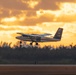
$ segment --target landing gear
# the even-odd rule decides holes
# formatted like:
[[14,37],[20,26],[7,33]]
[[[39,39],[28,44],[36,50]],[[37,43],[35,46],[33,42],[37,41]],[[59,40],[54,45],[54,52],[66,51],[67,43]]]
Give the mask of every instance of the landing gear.
[[36,41],[36,45],[38,45],[38,43]]
[[[27,42],[20,41],[19,42],[19,46],[22,47],[27,44],[25,43]],[[35,46],[38,46],[39,45],[38,42],[35,42]],[[30,46],[33,46],[33,42],[32,43],[31,41]]]
[[32,42],[29,44],[32,45],[34,43]]
[[24,41],[19,41],[19,47],[25,47],[26,46],[26,42]]
[[[30,44],[32,47],[33,43],[33,42],[31,42]],[[38,45],[37,41],[35,45],[38,46]]]
[[20,46],[22,43],[22,41],[20,41]]

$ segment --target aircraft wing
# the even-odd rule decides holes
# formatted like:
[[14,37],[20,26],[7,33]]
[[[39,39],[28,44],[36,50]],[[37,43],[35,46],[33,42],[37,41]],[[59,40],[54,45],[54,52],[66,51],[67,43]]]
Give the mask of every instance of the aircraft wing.
[[16,33],[26,37],[36,37],[40,35],[34,34],[28,34],[20,33]]
[[46,33],[44,34],[43,34],[38,35],[44,37],[47,36],[51,35],[53,34]]
[[26,37],[44,37],[46,36],[53,35],[48,33],[42,34],[28,34],[20,33],[16,33]]
[[24,36],[29,37],[31,35],[22,33],[16,33],[21,35]]

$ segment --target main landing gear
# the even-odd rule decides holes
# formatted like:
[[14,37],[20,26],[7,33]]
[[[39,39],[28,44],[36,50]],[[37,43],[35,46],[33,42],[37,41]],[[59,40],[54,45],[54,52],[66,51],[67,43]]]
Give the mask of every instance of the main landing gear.
[[20,46],[22,43],[22,41],[20,41]]
[[[38,43],[36,41],[35,45],[38,46]],[[33,45],[33,42],[31,42],[30,45]]]
[[[22,47],[24,43],[25,44],[26,44],[26,41],[25,43],[23,41],[19,41],[19,46]],[[34,46],[38,46],[39,45],[38,42],[37,43],[36,41]],[[31,41],[30,46],[33,46],[33,42],[32,43]]]
[[36,41],[36,45],[38,45],[38,43]]
[[32,45],[34,43],[32,42],[29,44]]

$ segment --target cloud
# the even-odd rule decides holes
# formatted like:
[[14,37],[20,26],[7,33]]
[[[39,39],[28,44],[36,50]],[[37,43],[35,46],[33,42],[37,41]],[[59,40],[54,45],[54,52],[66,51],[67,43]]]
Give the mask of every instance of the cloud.
[[[6,25],[18,25],[29,26],[33,26],[41,23],[48,22],[72,22],[76,21],[75,16],[76,18],[76,13],[75,8],[76,10],[75,6],[71,7],[73,6],[71,5],[76,5],[75,3],[71,4],[71,3],[75,1],[73,0],[47,0],[49,1],[45,0],[7,0],[9,1],[4,0],[0,0],[0,23]],[[31,3],[35,3],[33,2],[38,2],[38,4],[37,4],[32,7],[30,5]],[[14,17],[14,20],[10,22],[10,20],[12,17]],[[65,2],[68,2],[68,4],[65,4]],[[7,22],[6,23],[7,19],[6,21],[7,18],[9,21]],[[68,11],[68,6],[70,7]],[[60,3],[59,5],[56,3]]]
[[[39,33],[43,32],[41,27],[39,26],[28,26],[30,27],[24,26],[18,26],[12,25],[14,26],[7,26],[9,25],[3,26],[5,25],[0,24],[0,31],[2,32],[3,31],[4,33],[4,30],[7,34],[8,32],[12,34],[13,33],[20,32],[29,33]],[[29,31],[30,32],[28,32],[28,31]]]
[[55,10],[59,9],[58,4],[57,3],[70,2],[75,2],[75,0],[47,0],[49,1],[45,0],[41,0],[40,3],[34,8],[38,10],[38,9],[49,10]]
[[54,18],[54,15],[50,14],[44,14],[39,17],[35,16],[37,17],[29,17],[31,18],[27,17],[26,19],[23,23],[27,25],[34,25],[39,24],[45,22],[52,22]]
[[65,32],[69,32],[74,33],[76,34],[76,23],[66,23],[66,25],[65,23],[63,27]]
[[26,12],[26,15],[27,17],[36,16],[36,11],[34,10],[29,10],[24,12]]
[[[54,15],[47,12],[48,13],[43,13],[42,15],[38,16],[36,12],[37,11],[22,11],[20,12],[16,11],[18,12],[13,11],[12,13],[12,10],[10,14],[10,10],[8,13],[9,13],[9,17],[6,13],[7,16],[4,16],[2,13],[3,17],[2,15],[0,22],[1,21],[2,24],[4,24],[8,25],[6,24],[11,25],[9,24],[14,25],[12,24],[21,25],[35,25],[39,23],[45,22],[49,22],[53,21],[54,17]],[[12,15],[12,16],[11,17],[11,15]]]
[[34,7],[37,6],[40,1],[41,0],[22,0],[22,3],[24,3],[28,5],[28,7],[32,8],[32,9],[36,8]]
[[2,8],[14,10],[28,10],[32,9],[38,4],[40,0],[6,0],[8,1],[4,0],[0,0],[0,7]]
[[4,0],[0,0],[0,7],[6,9],[19,10],[28,10],[27,4],[22,3],[21,0],[7,0],[9,1]]
[[27,10],[34,9],[34,8],[39,10],[40,9],[49,10],[47,9],[51,10],[49,9],[54,10],[59,9],[58,5],[57,4],[57,3],[64,2],[75,2],[75,0],[47,0],[49,1],[45,0],[6,0],[8,1],[4,0],[0,0],[0,7],[2,8],[14,10]]

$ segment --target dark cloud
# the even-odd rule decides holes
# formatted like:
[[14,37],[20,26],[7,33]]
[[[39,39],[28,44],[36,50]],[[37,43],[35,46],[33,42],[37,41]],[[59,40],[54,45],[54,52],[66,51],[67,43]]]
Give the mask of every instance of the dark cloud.
[[56,5],[56,2],[75,2],[75,0],[41,0],[39,4],[35,7],[36,10],[40,9],[49,10],[54,10],[59,9],[58,5]]
[[55,1],[51,0],[46,1],[48,0],[41,0],[41,2],[34,8],[38,10],[39,9],[49,10],[47,9],[52,10],[50,9],[54,10],[52,9],[58,9],[58,7],[55,3]]
[[21,2],[21,0],[6,0],[8,1],[4,0],[0,0],[0,7],[5,9],[9,9],[13,10],[11,9],[18,10],[28,10],[29,9],[27,5],[27,4]]
[[[5,9],[9,9],[13,10],[11,9],[18,10],[28,10],[32,9],[32,8],[28,6],[27,2],[31,0],[23,0],[26,2],[22,2],[22,0],[6,0],[8,1],[4,0],[0,0],[0,7]],[[35,1],[39,1],[39,4],[35,6],[35,9],[43,9],[48,10],[46,9],[54,10],[58,9],[58,5],[57,7],[56,2],[75,2],[75,0],[32,0]],[[30,2],[30,4],[31,4],[31,3]]]

